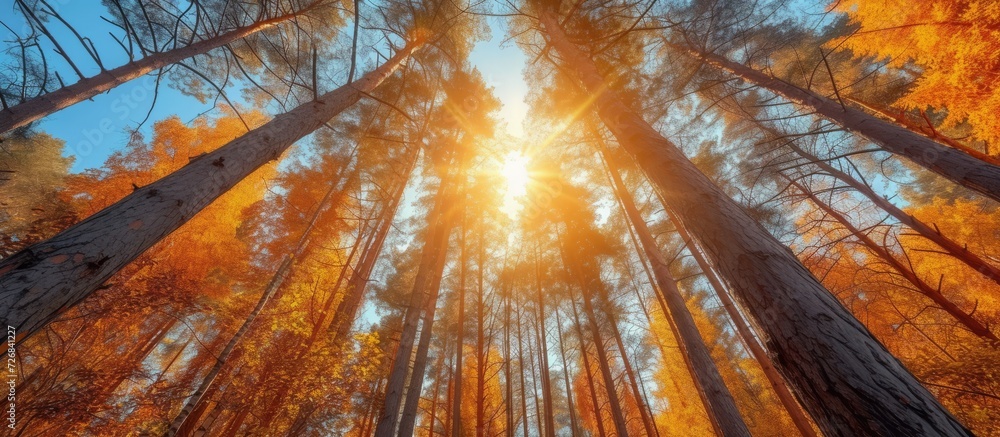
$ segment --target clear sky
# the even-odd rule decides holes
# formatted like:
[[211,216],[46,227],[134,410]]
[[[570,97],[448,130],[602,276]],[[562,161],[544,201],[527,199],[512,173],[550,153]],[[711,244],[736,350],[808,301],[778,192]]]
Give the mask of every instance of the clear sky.
[[506,27],[497,20],[491,20],[491,38],[487,41],[483,41],[477,44],[470,55],[470,63],[482,73],[487,85],[494,87],[494,94],[500,99],[503,106],[499,114],[502,120],[507,123],[507,132],[516,137],[521,137],[523,133],[523,124],[528,108],[524,100],[527,94],[528,88],[523,76],[523,71],[527,59],[522,50],[512,41],[501,44],[505,37]]

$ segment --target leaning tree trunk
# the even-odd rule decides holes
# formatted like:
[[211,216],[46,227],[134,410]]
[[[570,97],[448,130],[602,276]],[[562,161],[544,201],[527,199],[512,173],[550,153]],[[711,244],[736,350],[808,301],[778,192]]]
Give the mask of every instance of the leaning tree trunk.
[[693,165],[678,148],[622,102],[615,92],[608,89],[593,60],[585,55],[568,37],[551,11],[542,11],[540,20],[549,42],[563,60],[563,65],[593,94],[598,114],[617,139],[661,190],[666,201],[701,244],[761,332],[778,368],[795,389],[796,394],[824,432],[830,435],[971,435],[863,325],[852,316],[789,251]]
[[902,111],[895,113],[888,108],[881,106],[856,98],[844,96],[844,99],[853,103],[861,107],[866,110],[893,121],[912,131],[918,132],[943,144],[959,150],[985,162],[995,165],[1000,165],[1000,158],[980,151],[969,146],[956,139],[947,136],[937,131],[926,117],[927,124],[923,125],[911,121],[907,115]]
[[716,54],[682,49],[682,51],[717,69],[725,71],[748,82],[766,89],[816,113],[850,131],[855,132],[879,144],[884,150],[903,157],[955,183],[980,193],[1000,202],[1000,166],[977,158],[958,149],[944,145],[928,137],[860,110],[781,80]]
[[803,437],[818,437],[809,419],[770,360],[766,352],[757,340],[745,319],[736,307],[725,288],[704,256],[682,224],[674,216],[672,212],[667,215],[686,246],[713,288],[747,348],[761,367],[764,374],[773,390]]
[[454,209],[451,204],[454,197],[453,178],[445,177],[441,182],[436,200],[426,220],[430,225],[413,285],[410,300],[404,315],[401,335],[387,382],[384,400],[375,431],[375,437],[390,437],[395,435],[403,399],[404,386],[408,375],[418,327],[423,311],[436,305],[437,289],[433,285],[440,282],[440,277],[443,272],[444,263],[438,261],[446,256],[448,239],[453,223]]
[[[618,198],[641,244],[643,251],[651,266],[651,270],[656,282],[656,287],[660,292],[669,310],[669,316],[673,319],[679,339],[678,344],[682,355],[689,364],[696,387],[700,395],[716,434],[724,436],[750,436],[749,431],[739,412],[734,399],[724,382],[699,331],[692,315],[688,309],[671,273],[667,262],[660,251],[652,234],[620,176],[618,170],[606,146],[601,139],[597,138],[600,150],[608,167],[608,173]],[[636,385],[637,397],[640,395]]]
[[922,279],[909,267],[901,261],[887,249],[873,240],[849,221],[846,217],[818,198],[812,191],[793,180],[787,179],[789,183],[797,189],[822,211],[831,216],[874,254],[892,267],[900,275],[916,287],[917,291],[931,300],[972,333],[989,340],[997,341],[998,337],[985,325],[963,310],[956,304],[943,295],[940,290],[932,286]]
[[275,118],[263,125],[211,152],[194,159],[187,165],[154,183],[138,189],[121,200],[49,239],[35,244],[0,262],[0,318],[17,329],[19,340],[31,335],[66,309],[72,307],[147,249],[175,230],[252,172],[269,161],[278,159],[286,149],[371,92],[397,69],[423,42],[417,41],[408,44],[384,64],[352,83],[338,88]]
[[102,72],[51,92],[43,94],[13,106],[0,110],[0,134],[28,124],[60,110],[98,95],[151,72],[171,65],[188,58],[203,54],[282,23],[295,19],[319,4],[318,0],[297,11],[254,23],[211,38],[163,52],[155,53],[113,69]]
[[943,234],[939,230],[908,214],[885,198],[879,195],[868,185],[835,168],[829,163],[805,151],[792,142],[786,144],[797,154],[835,178],[847,184],[866,197],[881,209],[923,237],[933,242],[942,248],[948,254],[984,275],[989,279],[1000,285],[1000,269],[967,249],[967,245],[962,245],[949,237]]
[[292,252],[286,255],[267,285],[263,293],[253,309],[216,359],[215,363],[198,388],[171,423],[170,427],[164,435],[170,437],[176,435],[184,425],[191,412],[200,404],[237,346],[241,341],[265,306],[282,286],[292,270],[292,266],[308,245],[310,240],[310,235],[318,220],[341,185],[341,178],[339,174],[324,195],[299,238]]

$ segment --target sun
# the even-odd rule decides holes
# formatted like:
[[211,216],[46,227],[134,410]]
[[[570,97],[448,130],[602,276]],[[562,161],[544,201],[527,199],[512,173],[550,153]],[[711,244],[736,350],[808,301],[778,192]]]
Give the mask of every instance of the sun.
[[527,193],[527,189],[530,179],[528,168],[529,159],[521,153],[516,151],[512,151],[505,156],[500,169],[500,174],[503,178],[504,182],[504,201],[502,209],[508,216],[515,217],[524,206],[518,200]]

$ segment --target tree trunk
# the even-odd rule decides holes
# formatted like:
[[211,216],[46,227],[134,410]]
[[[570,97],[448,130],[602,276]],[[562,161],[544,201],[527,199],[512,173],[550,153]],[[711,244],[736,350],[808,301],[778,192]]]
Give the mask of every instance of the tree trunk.
[[[664,301],[662,293],[656,293],[654,289],[653,298],[655,299],[676,343],[680,343],[679,335],[676,326]],[[653,326],[653,320],[641,294],[638,286],[630,271],[631,279],[635,288],[637,300],[648,324]],[[640,256],[640,262],[649,284],[655,288],[656,280],[647,263],[649,260]],[[636,252],[641,254],[643,250],[641,245],[636,238],[634,230],[630,227],[626,227],[631,241]],[[652,336],[660,352],[662,357],[666,358],[669,355],[663,343],[662,339],[657,336]],[[689,374],[694,378],[694,372],[691,366],[690,360],[682,353],[681,355]],[[681,404],[682,408],[686,408],[687,402],[684,397],[673,400]],[[679,394],[680,390],[675,377],[671,377],[675,392]],[[699,401],[703,408],[707,408],[705,405],[705,400],[699,391]],[[652,408],[650,408],[650,415],[653,416]],[[659,434],[659,428],[655,429]]]
[[555,437],[555,430],[553,402],[548,357],[548,351],[546,338],[545,317],[545,309],[541,275],[539,263],[540,251],[536,242],[534,265],[535,269],[535,276],[536,300],[538,312],[537,316],[539,331],[538,336],[541,349],[540,358],[540,372],[542,380],[542,391],[545,421],[545,437]]
[[432,337],[434,320],[439,289],[446,260],[446,253],[443,252],[438,258],[437,263],[434,268],[436,272],[429,289],[431,295],[427,302],[423,313],[420,337],[412,368],[397,436],[409,436],[414,435],[414,426],[424,379],[430,342]]
[[[538,361],[535,356],[536,347],[531,347],[531,331],[529,328],[528,359],[531,371],[532,390],[531,395],[533,400],[536,418],[535,423],[538,434],[540,436],[544,435],[543,425],[542,410],[538,397],[538,376],[540,369],[536,368]],[[532,325],[535,325],[537,333],[537,325],[533,323]]]
[[517,324],[518,354],[518,366],[521,390],[521,407],[522,421],[524,436],[528,436],[529,434],[526,396],[527,396],[526,384],[524,374],[524,356],[523,345],[524,339],[522,330],[523,326],[521,312],[520,308],[517,312]]
[[505,379],[505,406],[506,420],[505,435],[508,437],[513,437],[514,433],[513,408],[513,374],[511,369],[512,351],[510,340],[511,313],[510,296],[512,290],[506,289],[504,295],[504,315],[505,319],[504,328],[504,357]]
[[[409,303],[404,315],[401,335],[386,387],[385,398],[375,431],[375,437],[389,437],[393,436],[399,423],[399,415],[402,402],[404,387],[408,374],[419,322],[424,318],[426,330],[430,328],[428,321],[432,322],[440,280],[443,270],[447,249],[448,238],[453,225],[453,178],[445,177],[441,182],[435,203],[428,215],[429,228],[414,282]],[[430,317],[421,315],[430,312]]]
[[596,387],[594,382],[592,369],[577,309],[575,299],[570,296],[570,300],[574,318],[573,323],[580,345],[580,351],[589,388],[592,406],[594,411],[595,421],[598,428],[598,433],[600,437],[606,437],[607,433],[605,429],[599,403],[596,393]]
[[573,395],[571,382],[571,378],[569,374],[569,365],[566,357],[565,348],[563,342],[562,325],[558,308],[554,309],[559,334],[557,337],[559,345],[560,356],[562,361],[564,381],[566,389],[566,397],[570,419],[571,435],[575,437],[581,433],[577,420],[575,408],[573,401]]
[[[467,203],[463,201],[461,231],[459,242],[460,246],[460,254],[459,263],[460,269],[459,276],[457,338],[454,376],[453,380],[455,397],[453,397],[451,406],[453,418],[451,425],[451,436],[462,436],[461,412],[462,396],[464,340],[465,326],[465,313],[467,262],[466,246],[467,220]],[[467,194],[463,188],[463,200],[467,199]]]
[[0,134],[25,125],[65,108],[98,95],[153,71],[166,67],[191,57],[203,54],[284,22],[292,20],[318,5],[321,1],[315,1],[298,11],[258,22],[223,34],[188,45],[163,52],[153,53],[143,58],[110,70],[101,71],[98,75],[82,79],[75,83],[25,101],[19,104],[0,110]]
[[260,127],[199,158],[193,159],[188,165],[149,185],[138,189],[123,199],[49,239],[35,244],[0,262],[0,319],[17,328],[20,340],[29,336],[66,309],[76,304],[147,249],[172,232],[249,174],[269,161],[278,159],[284,151],[296,141],[313,131],[372,91],[398,68],[422,43],[418,41],[406,46],[385,63],[355,82],[341,87],[277,117]]
[[948,146],[959,150],[987,163],[994,165],[1000,165],[1000,159],[996,157],[975,149],[955,139],[944,135],[937,131],[928,121],[926,126],[914,122],[902,111],[894,114],[891,109],[886,107],[881,107],[875,104],[850,97],[843,97],[847,100],[863,108],[864,109],[891,120],[912,131],[917,132]]
[[795,388],[795,393],[826,435],[970,435],[969,431],[955,420],[897,359],[890,354],[819,282],[790,252],[694,166],[679,149],[629,108],[607,87],[594,62],[569,40],[551,11],[542,11],[540,19],[550,44],[589,92],[594,94],[598,114],[618,140],[662,191],[666,201],[701,244],[763,335],[777,368]]
[[303,252],[308,245],[311,237],[310,235],[319,218],[327,208],[330,200],[340,187],[341,175],[338,175],[317,206],[305,228],[299,238],[293,251],[285,256],[253,309],[219,355],[215,363],[198,388],[191,396],[188,401],[173,420],[165,436],[170,437],[177,435],[191,413],[203,401],[204,396],[228,361],[234,350],[241,341],[265,306],[282,286],[289,275],[296,260]]
[[357,267],[353,270],[344,293],[343,298],[335,311],[327,331],[333,334],[333,344],[344,344],[347,340],[359,309],[360,309],[371,274],[380,255],[389,232],[395,219],[396,214],[404,192],[418,158],[419,150],[414,150],[407,169],[392,195],[390,203],[381,217],[374,239],[366,247]]
[[866,197],[881,209],[922,236],[938,245],[951,256],[963,262],[996,283],[1000,285],[1000,270],[996,267],[947,236],[943,235],[939,230],[908,214],[885,198],[879,195],[868,185],[835,168],[827,162],[816,157],[797,146],[792,141],[786,144],[797,154],[807,160],[835,178],[847,184]]
[[891,123],[842,103],[804,89],[718,55],[682,49],[686,53],[717,69],[725,71],[748,82],[766,89],[816,113],[848,130],[861,135],[880,145],[884,150],[903,157],[955,183],[980,193],[1000,202],[1000,166],[977,158],[957,149],[942,144],[932,139],[899,125]]
[[[594,271],[583,267],[575,256],[571,255],[563,246],[564,242],[560,236],[558,244],[568,279],[575,277],[579,286],[585,314],[598,357],[598,363],[607,393],[609,407],[618,437],[628,436],[628,429],[617,391],[614,378],[610,369],[610,361],[605,348],[605,341],[599,327],[596,312],[591,301],[591,295],[595,293],[602,295],[604,285]],[[608,323],[614,323],[610,319]]]
[[747,348],[761,367],[773,390],[803,437],[817,437],[809,419],[798,403],[760,344],[744,318],[737,308],[720,280],[715,274],[710,265],[682,224],[670,213],[669,218],[695,260],[709,281]]
[[856,227],[843,215],[818,198],[812,191],[797,182],[787,179],[789,183],[805,195],[821,210],[835,219],[868,249],[879,258],[888,264],[909,282],[915,286],[919,293],[927,297],[931,300],[974,334],[989,340],[996,341],[1000,339],[983,324],[961,309],[953,302],[941,294],[940,290],[927,283],[922,279],[910,268],[892,254],[884,247],[880,245]]
[[[608,173],[620,203],[634,230],[641,244],[643,252],[650,264],[652,273],[656,281],[656,286],[669,310],[669,316],[674,322],[682,355],[689,364],[694,381],[716,433],[723,436],[749,436],[750,434],[740,414],[733,397],[722,378],[704,342],[693,317],[688,309],[665,260],[652,234],[620,176],[618,167],[612,158],[606,145],[599,137],[595,137],[608,169]],[[637,397],[641,394],[633,374],[631,377]],[[624,347],[621,343],[620,336],[615,329],[620,349]]]

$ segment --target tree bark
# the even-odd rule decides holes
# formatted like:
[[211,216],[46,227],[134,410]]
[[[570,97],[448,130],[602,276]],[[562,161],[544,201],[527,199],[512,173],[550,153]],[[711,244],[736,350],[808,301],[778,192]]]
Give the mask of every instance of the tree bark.
[[773,390],[803,437],[818,437],[809,419],[796,400],[783,379],[768,357],[767,353],[759,343],[747,322],[737,308],[720,280],[715,274],[707,260],[684,227],[672,214],[668,214],[669,218],[695,260],[709,281],[747,348],[761,367],[764,374]]
[[583,333],[575,300],[571,296],[570,300],[574,318],[573,323],[580,345],[580,351],[589,388],[592,406],[594,411],[595,420],[598,430],[599,437],[606,437],[607,433],[604,427],[603,419],[597,397],[596,392],[596,387],[594,382],[592,369]]
[[[409,303],[404,315],[401,335],[386,387],[385,398],[375,431],[375,437],[391,437],[396,432],[405,383],[408,374],[419,322],[424,319],[426,329],[431,327],[426,321],[433,321],[433,311],[436,306],[437,294],[444,265],[443,261],[446,256],[448,239],[453,225],[453,177],[445,177],[439,186],[439,192],[427,220],[430,225],[415,278]],[[431,317],[421,316],[429,311]]]
[[892,254],[885,248],[855,226],[843,215],[818,198],[812,191],[795,181],[788,178],[788,182],[806,196],[815,205],[821,210],[835,219],[870,251],[889,265],[908,281],[915,286],[919,293],[927,297],[961,324],[974,334],[989,340],[997,341],[998,337],[983,324],[967,313],[946,297],[938,290],[919,277],[915,272]]
[[547,343],[546,339],[545,316],[545,309],[544,300],[539,262],[540,252],[536,242],[534,263],[535,271],[535,276],[536,300],[538,312],[537,316],[539,332],[538,335],[541,349],[540,360],[540,371],[542,379],[542,390],[545,427],[545,437],[555,437],[555,426],[551,382],[549,368]]
[[694,166],[679,149],[623,103],[606,85],[593,60],[586,56],[566,35],[551,11],[541,11],[540,20],[549,42],[573,74],[593,96],[598,114],[620,143],[661,190],[666,201],[704,248],[762,334],[778,369],[794,387],[796,395],[815,419],[823,432],[831,436],[850,435],[970,435],[884,346],[833,297],[792,254]]
[[[643,252],[650,264],[652,273],[656,281],[656,287],[660,292],[669,310],[669,316],[673,319],[678,337],[678,344],[682,354],[689,363],[694,381],[716,433],[723,436],[750,436],[750,432],[742,418],[732,395],[725,384],[704,342],[693,317],[688,309],[671,273],[667,262],[660,251],[653,236],[635,203],[620,177],[618,167],[613,160],[604,141],[597,137],[598,144],[605,161],[612,184],[623,209],[630,222],[641,244]],[[632,374],[634,389],[638,399],[641,394]],[[623,348],[619,335],[619,347]]]
[[414,426],[425,374],[430,342],[432,337],[438,294],[446,259],[446,253],[443,252],[439,257],[434,268],[437,274],[433,278],[429,289],[431,295],[427,302],[423,313],[420,337],[412,368],[397,436],[409,436],[414,435]]
[[961,150],[947,146],[902,126],[888,122],[868,113],[773,77],[742,64],[715,54],[682,49],[686,53],[702,61],[713,68],[727,72],[748,82],[766,89],[796,104],[809,109],[848,130],[861,135],[880,145],[884,150],[908,159],[920,166],[962,186],[978,192],[996,201],[1000,201],[1000,166],[977,158]]
[[103,71],[97,75],[82,79],[75,83],[41,95],[0,111],[0,134],[28,124],[55,112],[98,95],[153,71],[166,67],[191,57],[202,54],[234,42],[258,32],[292,20],[318,5],[321,1],[314,1],[299,11],[260,21],[238,29],[188,45],[163,52],[151,54],[143,58],[110,70]]
[[[467,203],[463,202],[462,220],[459,243],[460,247],[459,263],[460,269],[459,276],[457,338],[454,376],[453,380],[454,390],[457,395],[453,397],[451,406],[454,417],[451,424],[451,436],[462,436],[461,410],[462,400],[463,364],[465,324],[465,313],[467,262],[466,250],[467,246],[466,236],[467,232]],[[463,200],[467,198],[467,193],[463,191]]]
[[926,125],[922,125],[914,122],[902,111],[894,113],[888,107],[881,107],[875,104],[863,101],[857,98],[845,97],[845,99],[869,111],[895,122],[903,127],[926,136],[950,147],[957,149],[978,159],[993,165],[1000,165],[1000,158],[990,155],[975,149],[955,139],[944,135],[937,131],[928,121]]
[[35,332],[66,309],[72,307],[147,249],[175,230],[252,172],[269,161],[278,159],[284,151],[296,141],[315,130],[372,91],[395,71],[423,42],[415,41],[402,48],[387,62],[351,84],[343,86],[277,117],[214,151],[193,160],[186,166],[151,184],[138,189],[121,200],[51,238],[35,244],[0,262],[0,318],[16,328],[21,340]]
[[573,401],[573,394],[569,369],[569,365],[566,357],[565,348],[563,342],[562,325],[558,307],[554,309],[559,334],[557,337],[559,345],[560,356],[562,361],[564,381],[566,389],[566,397],[570,419],[571,435],[575,437],[581,433],[579,425],[577,420],[575,408]]

